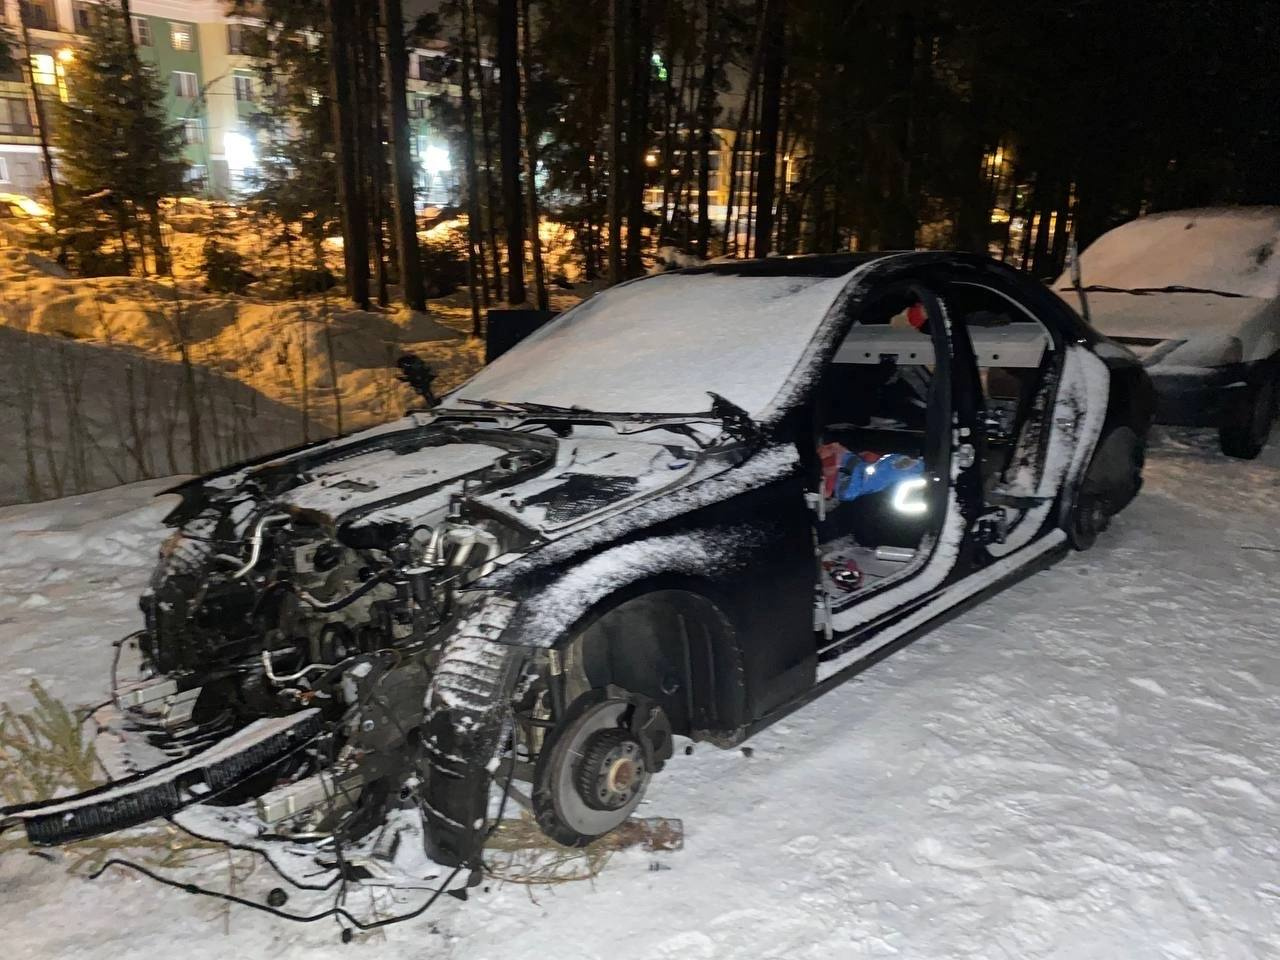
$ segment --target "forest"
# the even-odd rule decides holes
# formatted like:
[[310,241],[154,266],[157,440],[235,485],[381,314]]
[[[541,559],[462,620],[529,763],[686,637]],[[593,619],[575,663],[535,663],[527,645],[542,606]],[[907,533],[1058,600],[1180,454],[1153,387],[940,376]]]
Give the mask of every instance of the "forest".
[[[573,225],[585,276],[613,282],[639,274],[662,247],[701,258],[926,246],[988,252],[1046,279],[1060,271],[1071,231],[1083,246],[1108,228],[1144,212],[1199,205],[1276,202],[1280,147],[1273,106],[1280,101],[1280,21],[1270,3],[1073,0],[1018,4],[981,0],[859,2],[848,0],[446,0],[408,26],[407,43],[441,52],[431,63],[459,95],[437,97],[432,114],[463,160],[462,201],[470,215],[466,250],[475,303],[547,301],[536,224],[546,217]],[[236,5],[265,14],[264,63],[278,95],[274,129],[289,131],[267,196],[306,208],[319,226],[336,212],[343,220],[348,292],[359,303],[404,264],[409,302],[418,301],[412,259],[392,254],[414,238],[396,212],[408,200],[401,45],[399,0],[270,0]],[[710,183],[726,177],[728,204],[714,205]]]

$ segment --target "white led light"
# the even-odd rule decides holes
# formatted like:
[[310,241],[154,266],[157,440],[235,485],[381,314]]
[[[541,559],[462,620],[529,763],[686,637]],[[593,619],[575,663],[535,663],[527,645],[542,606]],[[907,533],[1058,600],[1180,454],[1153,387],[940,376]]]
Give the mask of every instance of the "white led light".
[[921,515],[927,512],[927,504],[923,498],[922,494],[927,485],[927,480],[921,476],[902,481],[896,486],[892,502],[894,508],[903,514],[915,516]]

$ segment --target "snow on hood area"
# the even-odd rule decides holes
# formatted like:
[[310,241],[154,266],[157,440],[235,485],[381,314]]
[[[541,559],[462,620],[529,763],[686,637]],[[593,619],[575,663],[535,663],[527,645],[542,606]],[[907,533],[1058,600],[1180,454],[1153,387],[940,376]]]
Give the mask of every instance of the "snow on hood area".
[[672,273],[625,284],[594,296],[549,325],[486,368],[444,401],[447,406],[461,399],[543,403],[609,412],[694,413],[709,409],[708,391],[718,393],[753,415],[759,415],[782,390],[830,308],[847,283],[849,277],[751,277]]
[[[615,853],[594,881],[529,887],[486,878],[465,903],[445,896],[423,917],[342,943],[335,923],[298,924],[165,888],[113,867],[94,883],[68,874],[69,852],[0,855],[0,920],[9,957],[222,958],[430,957],[582,960],[680,957],[695,960],[825,960],[836,957],[1188,960],[1280,958],[1280,884],[1274,867],[1280,844],[1280,531],[1280,447],[1273,444],[1253,463],[1222,458],[1209,437],[1170,431],[1152,448],[1144,492],[1094,547],[1008,589],[750,740],[751,751],[680,750],[651,786],[639,815],[682,818],[686,847],[673,853]],[[99,702],[107,692],[112,640],[142,624],[136,601],[165,531],[158,522],[174,498],[151,499],[160,481],[50,503],[0,509],[0,699],[21,705],[33,676],[71,704]],[[217,855],[177,872],[181,879],[226,888],[227,860]],[[263,865],[236,880],[236,893],[262,904],[279,880]],[[287,911],[316,914],[332,905],[332,893],[291,891]],[[349,892],[349,909],[373,909],[369,888]],[[384,915],[400,911],[394,895],[378,893],[375,907]]]
[[[1082,282],[1087,287],[1098,285],[1123,289],[1158,288],[1179,285],[1268,300],[1280,296],[1280,207],[1249,207],[1179,211],[1146,215],[1107,232],[1082,252],[1080,262]],[[1060,291],[1071,290],[1070,274],[1065,274],[1053,285]]]

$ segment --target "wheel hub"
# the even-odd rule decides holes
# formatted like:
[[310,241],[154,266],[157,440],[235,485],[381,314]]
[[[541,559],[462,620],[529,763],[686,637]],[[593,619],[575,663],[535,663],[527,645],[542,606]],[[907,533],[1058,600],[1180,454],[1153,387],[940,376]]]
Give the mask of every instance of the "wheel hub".
[[586,744],[576,779],[577,791],[586,804],[596,810],[616,811],[628,805],[636,795],[643,782],[646,770],[642,746],[627,732],[619,728],[597,731]]
[[549,836],[567,845],[580,846],[624,824],[641,802],[653,774],[670,752],[670,727],[658,707],[651,708],[642,722],[636,715],[637,703],[620,697],[600,697],[596,693],[572,706],[564,724],[551,732],[537,763],[532,801],[537,819]]

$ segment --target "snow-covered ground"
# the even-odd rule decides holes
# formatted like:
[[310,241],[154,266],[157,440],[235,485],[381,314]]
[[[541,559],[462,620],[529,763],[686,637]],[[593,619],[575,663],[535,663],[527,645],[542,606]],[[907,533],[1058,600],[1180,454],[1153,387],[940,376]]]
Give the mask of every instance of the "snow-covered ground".
[[[676,758],[656,782],[641,813],[683,818],[687,845],[680,853],[618,853],[594,882],[536,888],[490,884],[464,904],[445,897],[428,916],[343,945],[332,920],[303,926],[182,894],[114,870],[95,883],[67,876],[63,863],[19,853],[0,858],[0,924],[8,957],[323,957],[331,955],[474,958],[807,958],[856,957],[1172,959],[1280,957],[1280,474],[1280,448],[1274,446],[1256,463],[1229,461],[1212,451],[1211,437],[1179,434],[1161,439],[1149,465],[1147,490],[1094,549],[1024,581],[752,740],[750,753],[703,748]],[[139,622],[134,599],[148,572],[165,504],[147,499],[161,484],[151,483],[53,503],[0,509],[0,699],[20,700],[31,676],[73,703],[103,698],[110,641]],[[273,882],[261,868],[239,890],[262,901]],[[328,904],[294,896],[288,908],[305,913]]]

